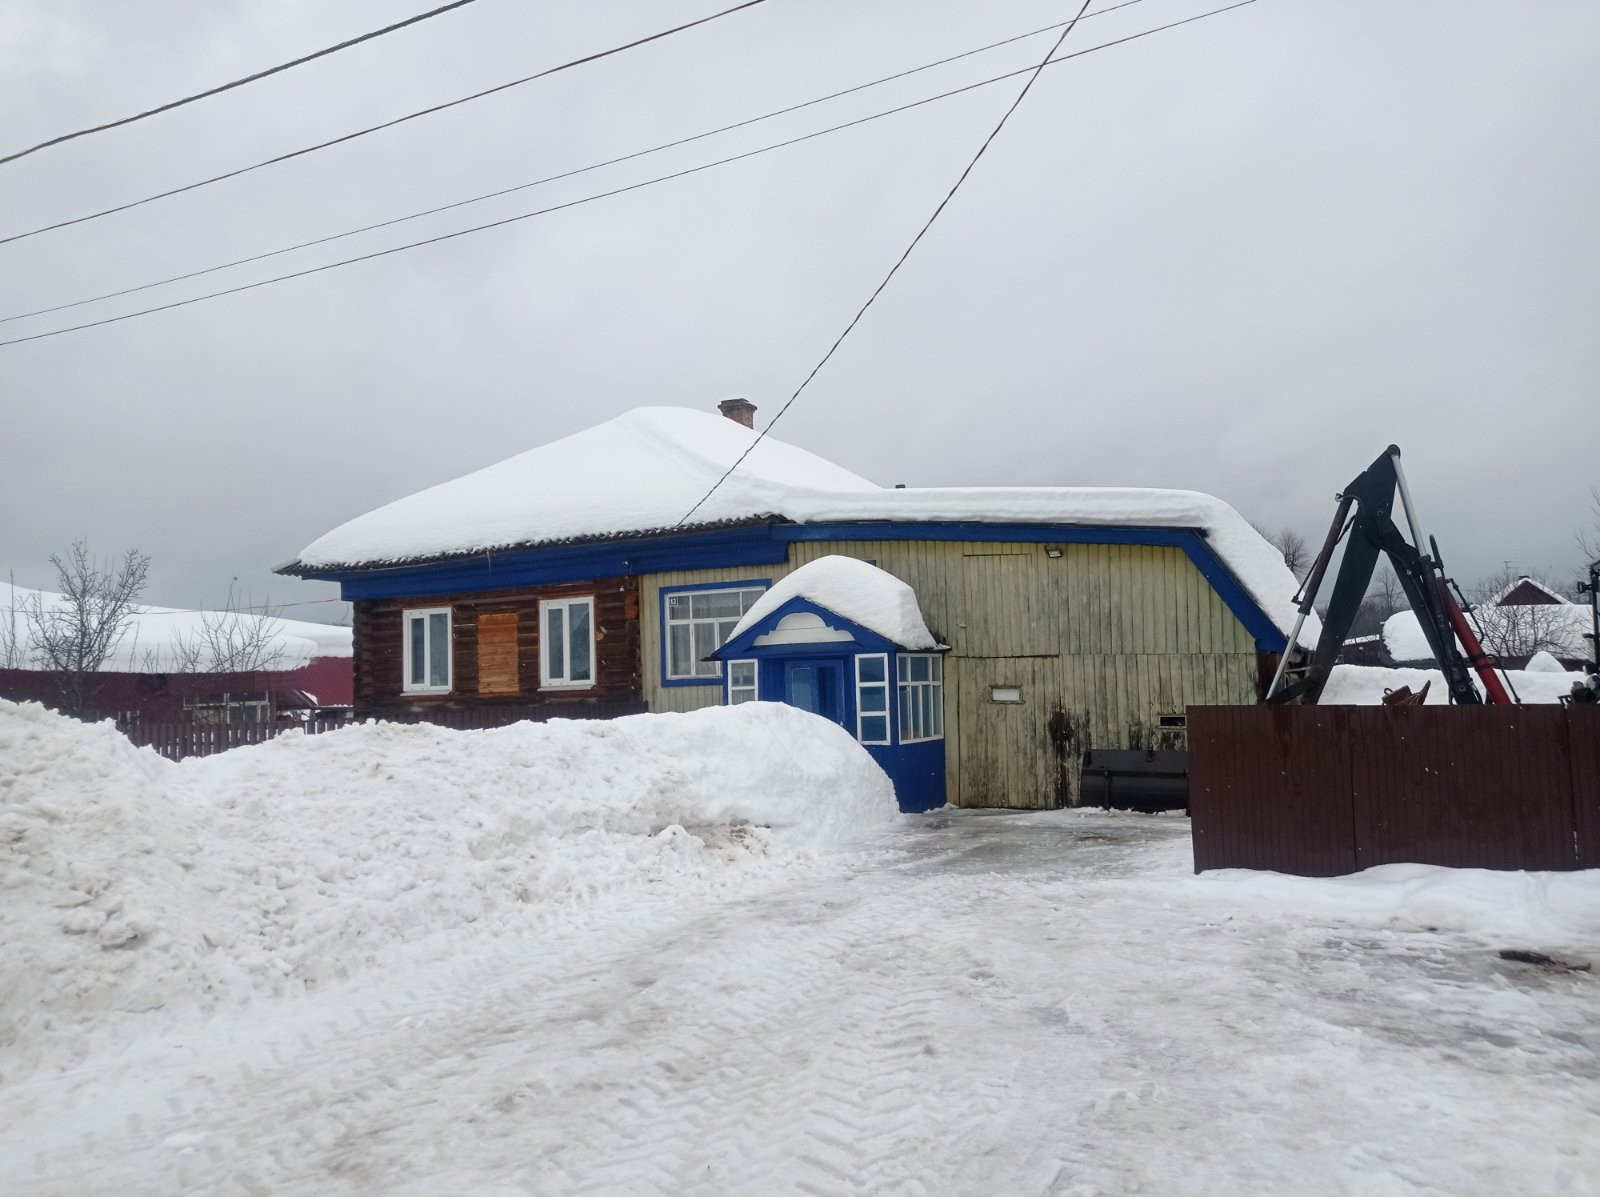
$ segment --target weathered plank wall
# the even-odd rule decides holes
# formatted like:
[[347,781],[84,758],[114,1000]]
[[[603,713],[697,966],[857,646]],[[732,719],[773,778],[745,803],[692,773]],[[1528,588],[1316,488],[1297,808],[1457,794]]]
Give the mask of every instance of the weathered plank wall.
[[[360,600],[353,603],[356,652],[354,662],[355,709],[358,717],[403,718],[423,707],[457,708],[501,704],[540,704],[561,705],[617,702],[640,696],[638,578],[628,577],[526,590],[511,590],[404,599]],[[539,601],[546,598],[595,596],[595,686],[588,689],[540,691]],[[452,691],[445,695],[408,695],[403,693],[402,611],[406,609],[448,607],[452,610]],[[480,692],[478,618],[486,615],[503,626],[506,615],[516,616],[516,677],[514,689],[502,671],[490,680],[489,693]]]
[[[930,627],[953,650],[947,664],[947,767],[952,802],[965,806],[1053,807],[1076,802],[1082,754],[1092,748],[1183,746],[1178,734],[1159,729],[1161,715],[1181,715],[1189,704],[1254,703],[1257,663],[1253,639],[1179,548],[1066,544],[1051,558],[1045,545],[915,541],[796,543],[787,565],[647,574],[641,587],[644,695],[652,710],[687,710],[721,701],[716,686],[671,687],[661,685],[659,596],[664,587],[778,577],[819,556],[835,553],[871,561],[913,586]],[[998,686],[1020,687],[1022,703],[995,703],[990,696]]]

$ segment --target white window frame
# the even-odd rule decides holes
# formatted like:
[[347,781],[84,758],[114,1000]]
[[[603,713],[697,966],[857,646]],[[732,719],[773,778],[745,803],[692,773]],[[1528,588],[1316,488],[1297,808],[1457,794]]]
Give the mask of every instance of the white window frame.
[[[450,607],[406,608],[402,613],[402,635],[403,653],[402,694],[441,694],[451,692],[453,683],[453,613]],[[445,680],[443,685],[424,683],[413,683],[412,622],[422,622],[424,642],[423,646],[424,676],[427,676],[426,663],[431,657],[432,639],[431,616],[445,615]]]
[[[697,623],[735,624],[750,607],[745,605],[739,617],[692,617],[674,620],[670,617],[671,599],[680,597],[687,599],[692,606],[694,598],[718,594],[754,592],[751,607],[769,587],[766,582],[751,584],[677,588],[663,588],[660,600],[663,680],[674,683],[716,683],[725,673],[721,662],[708,663],[694,657],[694,629]],[[689,649],[692,659],[688,663],[690,672],[675,672],[672,649],[672,627],[688,625],[690,644]],[[713,648],[721,648],[727,638],[719,636]],[[705,665],[714,666],[709,672],[698,672]]]
[[[856,656],[854,669],[856,690],[856,730],[858,743],[874,745],[889,745],[892,741],[892,715],[890,710],[891,682],[888,666],[888,653],[875,654],[860,654]],[[883,693],[883,706],[881,711],[866,712],[863,708],[862,693],[869,689],[880,689]],[[867,739],[862,731],[865,718],[882,717],[884,726],[883,739]],[[862,663],[868,660],[876,660],[882,663],[882,681],[862,681]]]
[[[726,705],[737,705],[743,702],[759,700],[760,665],[757,659],[740,659],[727,662],[726,677]],[[747,665],[751,668],[751,679],[748,685],[734,686],[734,668]],[[748,692],[749,698],[737,700],[734,696],[736,692],[741,693]]]
[[[897,659],[896,678],[896,696],[900,743],[917,743],[945,739],[943,658],[941,654],[900,654]],[[937,731],[930,734],[910,735],[908,723],[915,724],[918,719],[906,720],[906,714],[916,709],[918,690],[932,691],[929,709],[932,721],[937,722]],[[925,681],[911,679],[911,662],[915,659],[927,659],[929,663],[929,679]]]
[[[541,600],[539,606],[540,673],[542,690],[577,690],[595,688],[598,665],[596,657],[595,597],[590,595]],[[570,680],[571,658],[571,609],[579,606],[588,607],[589,671],[589,679]],[[548,634],[548,613],[557,607],[563,610],[563,663],[566,676],[553,677],[550,668],[550,638]]]

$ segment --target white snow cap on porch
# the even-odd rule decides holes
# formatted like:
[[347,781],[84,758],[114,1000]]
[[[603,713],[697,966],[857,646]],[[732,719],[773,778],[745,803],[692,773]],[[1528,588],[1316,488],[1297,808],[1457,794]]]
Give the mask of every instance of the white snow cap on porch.
[[931,650],[943,647],[930,632],[922,616],[914,591],[906,582],[867,562],[838,555],[826,555],[802,566],[774,584],[741,619],[729,638],[737,637],[792,599],[803,598],[891,641],[902,649]]
[[[304,549],[290,570],[373,566],[479,552],[672,530],[754,441],[756,433],[721,415],[681,408],[643,406],[602,424],[389,504],[332,530]],[[768,436],[694,515],[687,526],[775,517],[798,523],[866,521],[1002,523],[1196,529],[1279,630],[1288,634],[1296,617],[1292,598],[1298,585],[1279,553],[1228,504],[1200,492],[1141,488],[883,488],[807,451]],[[1311,615],[1300,639],[1314,645],[1321,627]]]

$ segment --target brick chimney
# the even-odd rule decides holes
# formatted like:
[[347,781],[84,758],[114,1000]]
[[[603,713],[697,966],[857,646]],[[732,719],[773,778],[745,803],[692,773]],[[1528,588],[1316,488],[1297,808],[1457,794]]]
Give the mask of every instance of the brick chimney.
[[741,397],[719,402],[718,409],[722,415],[748,428],[753,430],[753,420],[757,407]]

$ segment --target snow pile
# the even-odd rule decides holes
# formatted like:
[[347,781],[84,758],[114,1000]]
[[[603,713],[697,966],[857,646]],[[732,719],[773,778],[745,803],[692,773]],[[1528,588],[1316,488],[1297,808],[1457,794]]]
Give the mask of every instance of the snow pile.
[[[1328,682],[1319,701],[1319,705],[1376,705],[1381,703],[1386,690],[1409,686],[1413,692],[1419,692],[1424,684],[1432,682],[1424,705],[1448,705],[1449,698],[1443,674],[1438,669],[1388,668],[1374,666],[1336,665],[1331,671]],[[1582,677],[1578,673],[1562,671],[1555,672],[1508,670],[1499,671],[1503,681],[1507,681],[1523,703],[1555,703],[1571,692],[1572,683]],[[1483,686],[1474,679],[1481,695]]]
[[[299,573],[589,539],[674,530],[755,440],[756,433],[724,417],[682,408],[644,407],[592,428],[402,499],[341,525],[309,545],[285,571]],[[1281,631],[1288,634],[1296,617],[1292,597],[1299,586],[1278,552],[1226,502],[1192,491],[1133,488],[882,488],[809,452],[767,437],[694,513],[689,526],[768,518],[804,523],[873,521],[1010,523],[1053,526],[1138,527],[1196,530]],[[1310,616],[1301,641],[1314,646],[1321,629],[1316,616]]]
[[810,562],[773,584],[740,620],[728,639],[741,635],[792,599],[802,598],[839,615],[907,650],[931,650],[941,647],[927,627],[912,588],[902,580],[866,561],[830,554]]
[[1523,872],[1449,868],[1416,864],[1389,864],[1338,878],[1306,878],[1246,870],[1217,870],[1196,876],[1198,892],[1233,912],[1307,918],[1331,924],[1348,923],[1468,934],[1488,942],[1549,952],[1593,952],[1600,919],[1600,869],[1571,872]]
[[186,1007],[206,1010],[315,986],[375,965],[401,943],[468,927],[493,932],[542,914],[555,916],[596,895],[654,885],[653,895],[751,877],[843,847],[898,817],[890,781],[846,732],[825,720],[776,704],[465,732],[422,726],[369,724],[312,737],[293,732],[267,744],[176,764],[130,744],[108,724],[82,725],[40,708],[0,701],[0,899],[6,937],[0,965],[0,1057],[40,1058],[45,1041],[77,1043],[115,1013]]
[[1568,672],[1558,659],[1547,651],[1542,650],[1532,655],[1525,666],[1525,671],[1531,673],[1558,673],[1566,676]]
[[[273,670],[296,671],[318,657],[352,657],[352,628],[258,615],[248,612],[212,612],[140,605],[136,611],[125,634],[100,667],[104,672],[185,672],[210,670],[215,662],[211,637],[238,643],[254,640],[259,627],[264,634],[261,656]],[[66,601],[61,594],[0,583],[0,626],[8,622],[24,659],[22,667],[37,667],[27,648],[31,631],[26,613],[36,600],[44,613],[62,608]]]

